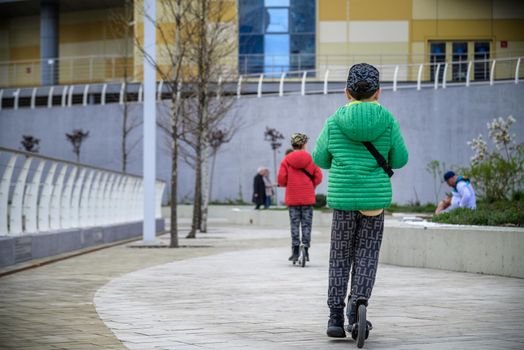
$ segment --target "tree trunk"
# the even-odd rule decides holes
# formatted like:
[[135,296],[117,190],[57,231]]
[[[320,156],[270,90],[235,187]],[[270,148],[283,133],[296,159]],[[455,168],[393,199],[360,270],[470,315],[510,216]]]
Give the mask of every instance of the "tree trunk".
[[172,139],[172,156],[171,179],[171,201],[170,224],[170,247],[175,248],[179,246],[178,240],[177,201],[177,169],[178,147],[178,141],[177,137],[178,133],[178,116],[180,99],[178,91],[172,93],[172,113],[171,117]]
[[208,98],[207,93],[208,76],[207,65],[207,48],[206,44],[207,36],[206,26],[207,16],[207,0],[200,0],[200,12],[198,17],[199,23],[199,29],[198,41],[199,47],[197,61],[198,82],[197,85],[197,122],[195,156],[195,184],[192,226],[187,238],[196,238],[196,229],[201,229],[202,215],[202,155],[205,132],[207,128],[206,121],[207,103]]
[[124,73],[124,81],[125,79],[124,86],[123,116],[122,135],[121,145],[122,163],[122,172],[126,174],[127,162],[127,152],[126,148],[128,129],[127,131],[128,115],[127,92],[127,75],[128,74]]
[[201,227],[200,231],[203,233],[207,233],[207,223],[208,215],[209,195],[210,186],[209,165],[209,153],[207,147],[204,152],[203,167],[203,203],[202,214]]
[[193,209],[192,222],[191,229],[186,238],[196,238],[196,232],[200,227],[201,204],[202,182],[201,180],[202,176],[202,165],[201,158],[202,160],[201,151],[201,142],[198,141],[198,145],[196,146],[195,169],[195,181],[194,196]]
[[217,152],[218,151],[214,150],[212,152],[212,161],[210,173],[209,186],[209,201],[212,201],[213,199],[212,195],[214,174],[215,168],[216,158]]

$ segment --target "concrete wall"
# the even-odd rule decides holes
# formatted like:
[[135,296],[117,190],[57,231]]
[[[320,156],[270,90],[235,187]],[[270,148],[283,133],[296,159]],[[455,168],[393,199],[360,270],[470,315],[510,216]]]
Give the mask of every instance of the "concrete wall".
[[[3,267],[35,259],[39,259],[73,251],[90,247],[124,240],[140,236],[142,231],[142,221],[135,222],[88,228],[62,230],[43,233],[22,235],[18,236],[0,236],[0,267]],[[164,219],[156,219],[156,233],[164,232],[165,228],[165,223]]]
[[386,226],[381,249],[380,261],[384,263],[403,266],[441,269],[456,271],[478,273],[524,278],[524,229],[520,228],[480,227],[475,226],[459,227],[451,225],[425,228],[420,226],[412,226],[404,224]]
[[[418,200],[423,203],[435,200],[432,177],[425,171],[427,162],[435,159],[445,163],[449,169],[459,165],[466,165],[473,154],[466,142],[482,133],[487,140],[486,123],[496,117],[516,116],[517,122],[512,129],[519,143],[524,141],[524,105],[521,101],[524,94],[524,84],[517,85],[510,83],[492,86],[450,87],[443,89],[384,91],[380,102],[394,113],[399,121],[410,153],[410,160],[407,167],[397,171],[393,179],[394,202],[406,203]],[[307,133],[312,139],[309,150],[313,149],[315,141],[327,117],[346,102],[343,94],[272,97],[243,97],[236,102],[229,115],[240,118],[242,126],[231,142],[223,146],[217,157],[212,198],[221,200],[241,198],[250,202],[253,177],[258,166],[269,166],[273,177],[273,154],[269,144],[263,139],[266,126],[278,129],[286,138],[277,155],[277,163],[281,160],[288,145],[288,140],[292,133],[299,131]],[[91,131],[89,137],[82,146],[81,162],[117,170],[121,169],[120,144],[122,117],[122,106],[114,105],[63,108],[4,110],[0,111],[0,146],[19,148],[22,134],[30,134],[41,139],[40,152],[46,155],[73,160],[74,156],[64,134],[75,128],[80,128]],[[163,132],[158,131],[157,176],[169,182],[170,167],[169,142]],[[192,198],[194,176],[191,168],[181,160],[180,165],[179,200]],[[128,169],[132,173],[141,174],[142,160],[140,143],[132,152]],[[132,119],[138,121],[141,117],[141,105],[134,105],[131,110]],[[140,126],[130,134],[130,144],[139,138],[142,131]],[[169,105],[159,105],[159,118],[166,118]],[[327,193],[327,180],[318,187],[317,193]],[[449,189],[442,185],[440,196]],[[279,198],[283,199],[284,191],[279,189]]]

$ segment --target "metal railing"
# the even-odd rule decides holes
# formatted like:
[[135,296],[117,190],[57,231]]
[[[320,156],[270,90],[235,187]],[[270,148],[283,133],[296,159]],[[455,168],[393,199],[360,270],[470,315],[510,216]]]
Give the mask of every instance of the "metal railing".
[[[469,86],[473,84],[486,84],[493,85],[497,82],[504,81],[512,81],[517,85],[524,74],[521,64],[522,57],[513,57],[509,58],[473,60],[465,62],[458,61],[435,63],[375,65],[380,72],[380,78],[384,88],[396,91],[400,88],[415,88],[420,91],[423,87],[445,88],[451,85],[460,85]],[[303,95],[310,93],[320,93],[327,94],[334,91],[340,91],[344,86],[339,83],[346,81],[348,67],[336,69],[307,70],[273,73],[275,72],[242,75],[238,77],[236,94],[239,99],[244,92],[243,87],[248,84],[256,87],[256,96],[260,97],[268,92],[268,87],[280,96],[291,93]],[[277,85],[279,91],[274,91]]]
[[[16,235],[43,232],[54,230],[109,225],[143,220],[143,182],[141,177],[131,175],[100,168],[43,156],[37,154],[0,147],[0,235]],[[157,180],[156,190],[155,217],[161,218],[161,201],[165,183]]]
[[[505,58],[431,63],[384,65],[376,65],[380,72],[382,88],[387,90],[432,88],[437,89],[460,85],[468,87],[472,85],[504,83],[513,82],[518,85],[524,73],[524,65],[521,65],[522,57]],[[219,77],[213,86],[212,93],[234,95],[238,98],[244,95],[261,97],[265,95],[275,95],[282,96],[292,94],[326,94],[343,90],[345,86],[347,67],[335,69],[327,69],[241,75],[236,78],[229,76],[229,82]],[[37,106],[45,106],[49,108],[58,106],[67,107],[75,105],[104,104],[111,102],[123,104],[124,100],[141,103],[143,99],[143,86],[141,82],[131,84],[113,83],[75,85],[6,89],[0,89],[0,111],[4,108],[17,109],[21,106],[33,108]],[[159,101],[170,96],[168,84],[158,81],[156,95]],[[189,83],[183,87],[189,91],[193,88]]]
[[[130,82],[141,82],[142,69],[141,62],[135,62],[134,57],[127,57],[115,55],[106,56],[89,56],[67,57],[44,60],[32,60],[6,61],[0,62],[0,86],[5,88],[42,86],[42,73],[49,75],[43,79],[54,83],[50,85],[62,85],[116,83],[126,80]],[[291,54],[286,56],[254,54],[227,57],[223,61],[224,76],[237,79],[239,75],[248,76],[254,74],[281,74],[287,71],[289,77],[291,72],[315,71],[319,72],[343,70],[356,63],[365,62],[381,67],[400,65],[405,66],[418,62],[427,64],[461,62],[458,68],[465,65],[464,55],[451,55],[381,54],[326,55],[314,54]],[[519,57],[524,56],[524,50],[504,51],[504,57]],[[474,56],[478,59],[483,60],[504,58],[493,53],[487,53],[483,56]],[[159,56],[158,61],[168,63],[169,59]],[[161,66],[162,69],[168,69],[168,66]],[[309,74],[309,78],[316,77]]]
[[132,76],[134,68],[133,63],[133,57],[128,57],[108,55],[109,56],[88,56],[68,57],[43,60],[31,60],[9,61],[0,62],[0,86],[38,86],[42,85],[41,81],[42,67],[45,66],[46,70],[45,74],[50,74],[46,79],[52,81],[56,84],[66,85],[84,83],[116,82],[123,81],[126,75]]

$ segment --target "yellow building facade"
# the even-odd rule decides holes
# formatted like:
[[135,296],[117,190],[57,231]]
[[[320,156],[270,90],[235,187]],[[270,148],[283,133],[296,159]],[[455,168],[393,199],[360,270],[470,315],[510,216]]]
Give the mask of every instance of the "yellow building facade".
[[[415,80],[416,65],[423,63],[462,61],[524,56],[524,1],[518,0],[315,0],[314,67],[319,78],[325,70],[344,72],[353,63],[365,61],[378,65],[414,65],[399,74],[402,79]],[[131,36],[126,38],[121,24],[115,24],[115,18],[125,16],[124,1],[93,1],[91,5],[70,5],[75,2],[57,0],[60,4],[58,27],[58,64],[56,73],[60,84],[119,81],[123,78],[125,61],[130,68],[131,80],[140,80],[142,73],[142,55],[133,45],[135,38],[141,39],[143,22],[139,9],[143,2],[137,0],[129,26]],[[37,1],[28,0],[26,8],[20,8],[19,1],[5,2],[0,5],[0,86],[36,86],[40,84],[41,54],[40,18]],[[237,38],[242,35],[239,25],[239,6],[246,6],[246,1],[231,0],[226,18],[231,36]],[[228,60],[231,72],[241,72],[238,47]],[[157,0],[159,22],[166,28],[173,25],[172,21],[162,10],[161,0]],[[170,63],[162,56],[167,53],[160,39],[158,51],[159,63],[166,65]],[[300,6],[299,0],[285,0],[291,12]],[[498,66],[497,75],[502,76],[511,71],[512,67]],[[278,5],[278,0],[252,0],[261,3]],[[453,73],[450,68],[450,77],[460,77],[461,72]],[[429,78],[429,69],[424,78]]]

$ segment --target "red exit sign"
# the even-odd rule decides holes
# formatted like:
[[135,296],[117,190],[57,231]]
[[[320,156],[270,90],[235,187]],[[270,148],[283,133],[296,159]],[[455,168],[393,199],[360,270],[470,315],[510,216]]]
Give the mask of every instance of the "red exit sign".
[[502,40],[500,43],[500,47],[502,48],[506,48],[508,47],[508,43],[507,40]]

